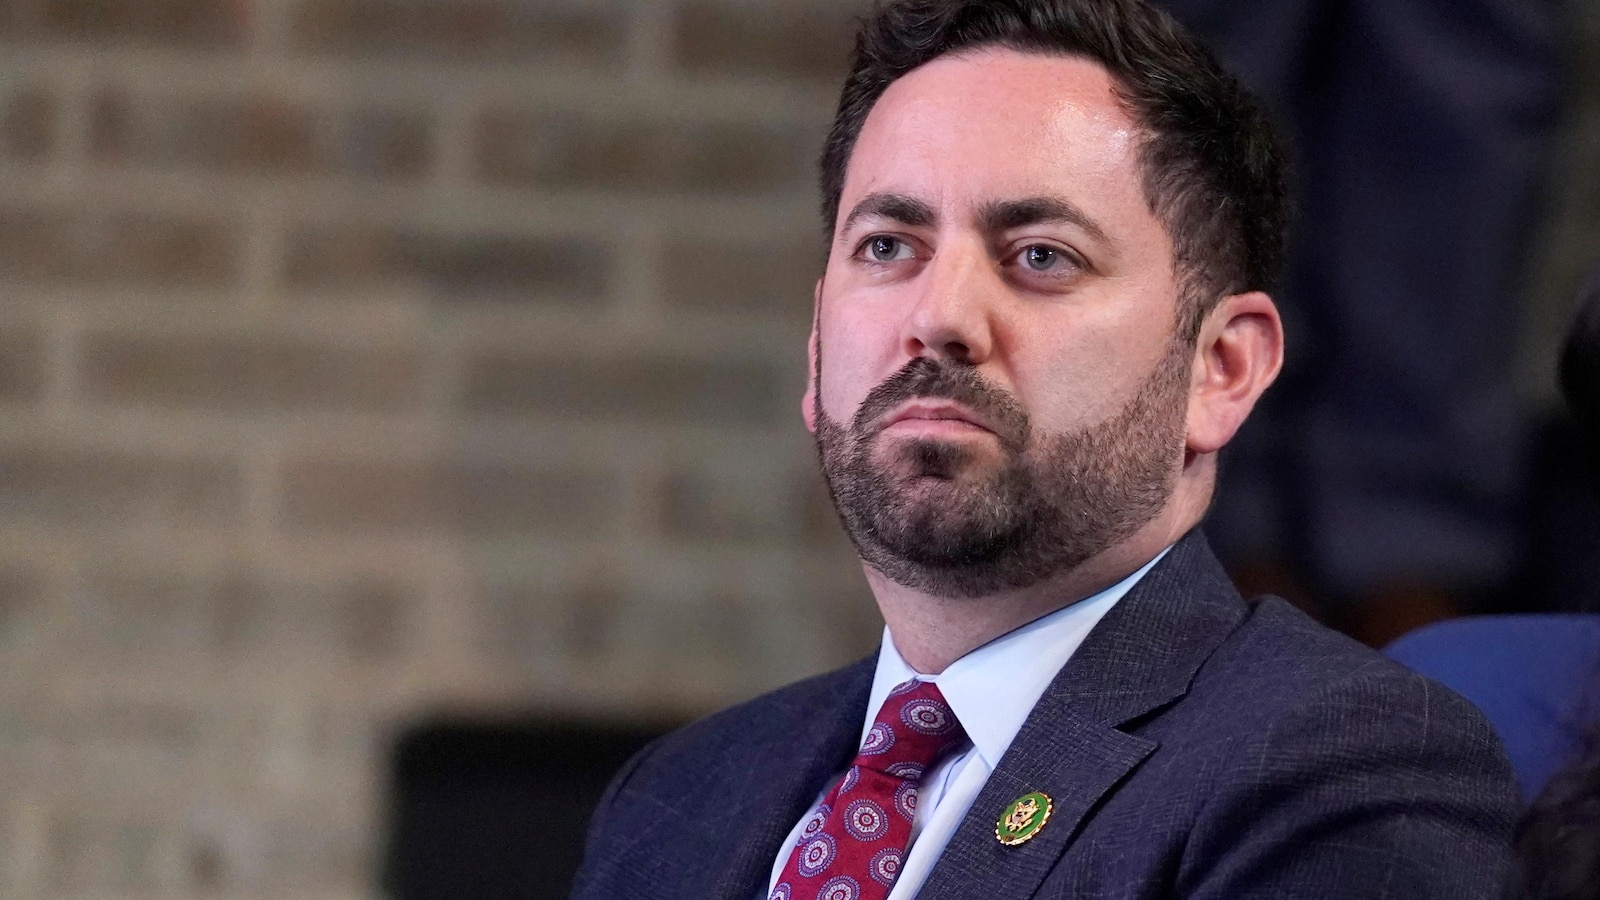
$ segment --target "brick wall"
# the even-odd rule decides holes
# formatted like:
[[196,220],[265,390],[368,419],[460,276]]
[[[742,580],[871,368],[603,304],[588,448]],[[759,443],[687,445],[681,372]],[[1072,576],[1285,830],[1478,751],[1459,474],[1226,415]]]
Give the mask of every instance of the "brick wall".
[[[384,754],[395,728],[425,711],[535,709],[600,716],[691,715],[854,656],[874,640],[878,624],[818,485],[798,415],[810,286],[820,260],[810,166],[835,93],[849,0],[0,0],[0,716],[0,897],[347,898],[370,896]],[[1600,250],[1600,109],[1591,65],[1563,143],[1555,202],[1533,279],[1546,323],[1560,323],[1584,257]],[[1584,47],[1600,47],[1600,14],[1585,4]]]
[[812,281],[821,262],[811,168],[841,72],[849,5],[845,0],[0,0],[0,696],[0,897],[368,897],[381,813],[382,762],[395,729],[424,712],[524,709],[603,716],[695,714],[853,657],[874,642],[877,622],[821,491],[798,412]]

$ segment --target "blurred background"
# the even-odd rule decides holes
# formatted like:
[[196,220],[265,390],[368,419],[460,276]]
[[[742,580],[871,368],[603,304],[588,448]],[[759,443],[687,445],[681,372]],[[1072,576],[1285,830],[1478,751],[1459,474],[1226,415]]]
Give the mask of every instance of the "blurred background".
[[[820,484],[799,414],[812,284],[822,262],[812,165],[835,100],[857,3],[844,0],[0,0],[0,897],[345,898],[421,895],[430,871],[456,889],[429,896],[564,896],[558,875],[508,888],[463,884],[496,853],[538,857],[541,826],[571,839],[583,825],[590,790],[648,733],[870,652],[882,627]],[[1553,359],[1580,281],[1600,248],[1600,3],[1583,0],[1561,14],[1559,105],[1542,140],[1537,196],[1517,222],[1505,373],[1525,421],[1556,417]],[[523,829],[501,849],[485,838],[443,862],[426,854],[500,817]],[[1508,565],[1471,603],[1540,607]],[[1297,572],[1264,569],[1318,608],[1316,573]]]

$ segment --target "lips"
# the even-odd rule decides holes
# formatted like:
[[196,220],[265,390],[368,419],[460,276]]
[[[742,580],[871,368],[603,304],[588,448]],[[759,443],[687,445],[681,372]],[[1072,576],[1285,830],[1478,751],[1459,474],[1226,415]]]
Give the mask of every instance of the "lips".
[[995,430],[986,419],[966,406],[947,400],[922,398],[906,402],[897,406],[880,419],[879,430],[886,430],[900,423],[945,422],[951,429],[965,426],[991,433]]
[[1029,432],[1027,415],[1017,400],[1003,389],[985,380],[974,367],[918,356],[908,361],[901,369],[868,392],[851,421],[850,429],[861,441],[892,428],[905,437],[944,438],[954,439],[991,434],[1010,452],[1023,452]]

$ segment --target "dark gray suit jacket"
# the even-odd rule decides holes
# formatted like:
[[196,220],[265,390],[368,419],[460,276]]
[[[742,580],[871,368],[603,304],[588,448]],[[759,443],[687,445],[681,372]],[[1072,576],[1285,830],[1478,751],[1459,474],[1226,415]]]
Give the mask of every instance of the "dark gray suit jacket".
[[[1506,868],[1517,794],[1502,748],[1480,714],[1459,697],[1315,623],[1279,599],[1245,603],[1197,530],[1178,543],[1099,624],[1047,689],[931,873],[918,900],[1041,898],[1470,898],[1495,896]],[[635,898],[750,900],[765,884],[781,841],[830,778],[845,768],[856,752],[875,664],[868,659],[704,719],[653,744],[621,770],[592,818],[585,861],[573,895],[580,900]],[[1054,798],[1055,811],[1042,832],[1021,846],[1003,847],[994,836],[995,820],[1009,801],[1034,790]]]

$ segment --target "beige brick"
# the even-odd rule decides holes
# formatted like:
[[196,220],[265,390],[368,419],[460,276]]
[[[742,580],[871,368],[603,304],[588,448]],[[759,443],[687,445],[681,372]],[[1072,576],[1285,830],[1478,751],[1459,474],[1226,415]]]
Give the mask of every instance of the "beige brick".
[[0,278],[25,282],[103,285],[121,284],[162,288],[223,286],[234,277],[239,241],[234,229],[218,220],[115,212],[94,213],[70,210],[0,206]]
[[813,286],[823,271],[824,251],[820,237],[808,242],[802,240],[753,242],[729,240],[669,240],[662,249],[659,261],[660,288],[664,301],[675,309],[730,314],[768,313],[806,321],[811,317]]
[[484,612],[480,633],[484,649],[521,667],[568,659],[593,660],[603,658],[614,646],[615,631],[627,600],[618,582],[597,571],[586,583],[564,586],[551,585],[549,578],[536,582],[522,581],[483,585],[480,607]]
[[335,581],[313,582],[286,579],[262,572],[261,602],[249,632],[256,651],[271,653],[284,646],[321,647],[351,661],[395,663],[411,641],[416,608],[421,602],[415,586],[382,576],[359,575]]
[[49,727],[57,739],[74,744],[99,743],[139,748],[173,758],[191,757],[206,735],[207,727],[205,709],[185,699],[173,698],[137,698],[107,694],[81,698],[66,707],[53,711]]
[[659,360],[632,358],[614,361],[486,356],[468,361],[459,406],[470,412],[626,420],[644,423],[768,423],[774,421],[780,408],[780,381],[772,367],[754,362]]
[[680,540],[717,542],[765,542],[792,541],[799,537],[803,523],[796,497],[787,496],[785,474],[747,465],[742,467],[729,460],[717,460],[715,465],[689,467],[669,474],[661,491],[662,512],[661,527],[664,533]]
[[398,463],[373,461],[309,459],[284,464],[281,507],[286,524],[296,528],[376,530],[441,528],[449,523],[450,515],[443,475],[434,463]]
[[76,594],[73,621],[77,639],[86,647],[113,646],[163,653],[209,651],[221,644],[218,631],[215,599],[228,588],[226,577],[205,578],[178,573],[140,569],[131,571],[99,566],[86,577]]
[[265,174],[342,174],[356,177],[405,178],[423,175],[429,166],[431,151],[428,116],[418,112],[387,108],[323,110],[275,97],[195,98],[167,96],[135,96],[119,90],[103,90],[93,99],[89,139],[94,155],[102,161],[151,166]]
[[46,881],[50,889],[63,892],[91,892],[108,888],[124,891],[147,892],[162,887],[160,876],[160,827],[148,821],[109,821],[74,817],[57,820],[50,829],[46,853],[50,868]]
[[[322,814],[330,804],[325,800],[310,813],[261,815],[244,804],[212,801],[188,813],[186,822],[163,822],[153,835],[153,856],[158,858],[160,885],[142,884],[138,897],[184,900],[217,897],[333,898],[370,896],[374,843],[367,831]],[[101,825],[93,834],[102,840],[115,840],[114,826]]]
[[831,82],[843,80],[853,39],[855,16],[866,9],[866,4],[816,3],[741,3],[728,0],[686,0],[679,12],[673,35],[673,58],[683,69],[700,74],[750,74]]
[[44,614],[46,586],[43,574],[19,563],[0,564],[0,650],[15,648],[32,637]]
[[399,585],[376,579],[364,579],[345,586],[337,598],[333,631],[342,649],[354,657],[369,661],[390,659],[404,647],[408,638],[408,624],[418,600]]
[[220,524],[237,518],[241,503],[241,479],[235,463],[216,457],[161,457],[61,446],[0,446],[0,522],[33,521],[104,525],[133,522]]
[[313,458],[289,461],[284,468],[282,509],[287,526],[312,530],[427,530],[454,529],[477,535],[543,532],[578,538],[601,531],[613,517],[616,503],[615,488],[598,475],[491,462],[478,464],[427,460],[403,462]]
[[302,291],[370,293],[415,290],[444,303],[510,302],[515,303],[595,303],[605,295],[611,276],[610,248],[605,240],[586,238],[532,238],[486,235],[449,236],[402,229],[307,225],[294,229],[287,242],[284,276],[290,285]]
[[205,639],[223,653],[232,653],[247,647],[267,645],[274,634],[264,623],[270,622],[272,604],[269,592],[259,572],[241,565],[226,566],[217,571],[181,575],[108,565],[95,571],[92,584],[121,596],[124,590],[118,583],[126,581],[199,585],[184,589],[203,592]]
[[314,888],[318,894],[331,893],[335,896],[362,896],[372,883],[375,836],[364,828],[297,817],[291,820],[273,822],[264,831],[265,840],[262,855],[265,865],[258,876],[246,882],[246,886],[282,890]]
[[85,579],[77,600],[75,624],[84,647],[117,647],[148,652],[223,655],[278,653],[291,646],[297,654],[319,649],[349,660],[390,660],[407,645],[414,607],[420,602],[415,589],[390,578],[360,574],[316,581],[281,576],[271,571],[240,567],[197,572],[162,569],[158,560],[137,564],[97,565]]
[[804,188],[810,180],[810,161],[817,142],[804,126],[671,120],[649,112],[608,121],[579,113],[500,108],[488,110],[476,123],[476,173],[490,182],[542,188],[570,188],[646,192],[694,192],[714,195]]
[[87,397],[95,401],[168,406],[233,412],[341,409],[378,412],[394,412],[417,408],[422,396],[423,360],[419,349],[319,344],[267,335],[191,336],[151,336],[99,333],[85,337],[80,388]]
[[36,399],[41,394],[44,383],[44,350],[40,336],[31,330],[13,329],[0,329],[0,402]]
[[822,646],[831,659],[817,661],[811,664],[827,666],[841,665],[874,651],[884,624],[874,597],[866,582],[858,559],[841,537],[842,547],[834,551],[816,553],[800,571],[801,586],[792,602],[795,608],[804,609],[807,620],[817,622],[823,637]]
[[814,468],[797,476],[792,491],[797,496],[801,511],[801,534],[806,543],[825,547],[842,548],[848,546],[848,539],[845,535],[826,483],[819,469]]
[[626,38],[629,3],[618,0],[544,0],[538,3],[489,0],[312,0],[301,4],[293,19],[295,43],[303,50],[347,54],[418,57],[442,60],[481,62],[488,59],[503,59],[521,63],[579,62],[599,65],[616,60]]
[[12,91],[0,93],[0,158],[30,161],[45,158],[55,146],[57,125],[57,105],[54,97],[43,89],[24,86]]
[[0,39],[36,41],[46,39],[217,48],[242,45],[247,32],[250,5],[212,0],[0,0]]

